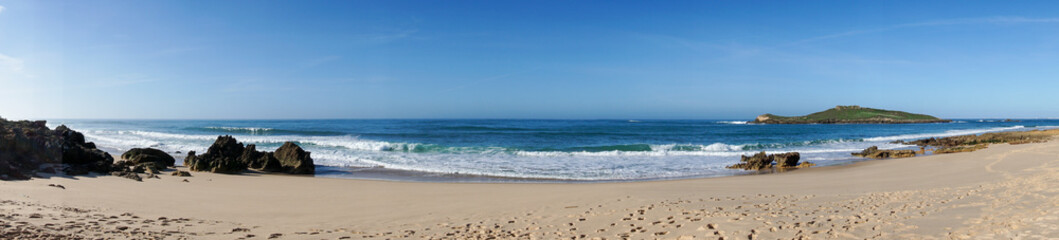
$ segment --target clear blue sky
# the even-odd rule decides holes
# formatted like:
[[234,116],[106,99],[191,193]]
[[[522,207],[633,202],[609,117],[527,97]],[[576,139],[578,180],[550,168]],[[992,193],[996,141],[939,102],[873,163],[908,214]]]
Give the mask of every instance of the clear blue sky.
[[0,1],[0,116],[11,119],[86,118],[237,118],[481,118],[750,119],[761,113],[798,115],[847,104],[920,112],[950,118],[1005,117],[1059,117],[1059,2],[941,1],[923,4],[918,1],[691,1],[687,2],[495,1]]

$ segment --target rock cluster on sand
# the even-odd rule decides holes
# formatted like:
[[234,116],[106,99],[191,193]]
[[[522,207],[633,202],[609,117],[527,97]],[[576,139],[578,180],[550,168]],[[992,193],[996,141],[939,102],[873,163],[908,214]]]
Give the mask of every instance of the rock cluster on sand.
[[189,151],[184,163],[191,171],[202,171],[220,173],[240,173],[248,169],[253,169],[268,172],[278,172],[294,174],[313,174],[315,168],[309,152],[305,151],[294,143],[286,142],[274,152],[258,152],[255,145],[250,144],[245,147],[234,138],[226,135],[220,137],[210,146],[205,154],[196,155],[194,151]]
[[108,173],[114,158],[107,153],[97,148],[93,142],[85,142],[84,136],[80,133],[72,130],[63,125],[52,130],[46,127],[46,121],[9,121],[0,117],[0,179],[4,180],[23,179],[28,179],[39,172],[55,173],[58,169],[69,175],[78,175],[93,172]]
[[130,162],[134,165],[153,165],[160,169],[164,169],[167,167],[171,167],[175,165],[175,160],[172,156],[165,152],[157,149],[149,148],[134,148],[122,154],[122,159]]
[[755,170],[761,170],[773,168],[777,168],[781,169],[786,168],[796,168],[813,166],[814,164],[806,162],[802,163],[799,163],[800,159],[800,154],[797,152],[793,152],[777,154],[767,154],[763,151],[752,156],[742,156],[740,161],[742,162],[740,163],[726,167],[732,169]]
[[115,162],[111,168],[112,170],[110,174],[114,176],[123,177],[142,182],[142,178],[137,174],[147,174],[147,178],[158,178],[155,174],[159,174],[163,170],[175,165],[175,159],[167,153],[158,149],[146,148],[134,148],[122,154],[122,161]]
[[912,157],[916,156],[916,152],[913,150],[879,150],[877,146],[872,146],[860,152],[851,153],[852,156],[862,157],[869,158],[877,159],[892,158],[899,158]]
[[174,176],[187,177],[191,177],[191,174],[188,172],[186,171],[182,171],[179,170],[175,171],[170,175]]

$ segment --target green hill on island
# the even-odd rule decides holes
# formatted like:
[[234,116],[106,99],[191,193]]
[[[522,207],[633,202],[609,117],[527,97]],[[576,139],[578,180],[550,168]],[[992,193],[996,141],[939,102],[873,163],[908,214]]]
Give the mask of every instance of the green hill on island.
[[770,114],[759,115],[752,123],[777,124],[850,124],[863,123],[886,124],[909,123],[938,123],[951,122],[951,120],[942,119],[929,115],[909,113],[905,112],[870,108],[865,108],[858,106],[836,106],[838,107],[815,113],[804,116],[787,117]]

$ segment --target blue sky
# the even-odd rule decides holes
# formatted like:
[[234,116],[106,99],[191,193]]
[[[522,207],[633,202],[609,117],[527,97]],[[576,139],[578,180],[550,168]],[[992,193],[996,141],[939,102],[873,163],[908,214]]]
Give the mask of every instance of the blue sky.
[[479,118],[751,119],[761,113],[800,115],[840,105],[858,105],[931,114],[947,118],[1010,117],[1059,117],[1059,2],[897,1],[691,1],[685,2],[497,1],[0,1],[0,116],[11,119],[88,118],[236,119],[277,118]]

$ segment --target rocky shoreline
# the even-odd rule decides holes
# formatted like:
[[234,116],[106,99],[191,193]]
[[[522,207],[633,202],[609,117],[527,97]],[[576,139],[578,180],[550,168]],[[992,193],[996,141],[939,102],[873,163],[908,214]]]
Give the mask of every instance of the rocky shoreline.
[[72,130],[63,125],[58,127],[53,130],[48,128],[45,121],[9,121],[0,117],[0,180],[26,180],[40,173],[47,173],[52,174],[60,172],[69,175],[81,175],[93,172],[106,174],[110,172],[114,159],[111,155],[97,148],[93,142],[86,142],[83,134]]
[[[1005,143],[1013,145],[1031,143],[1042,143],[1051,140],[1054,136],[1059,135],[1059,129],[1043,130],[987,133],[978,135],[973,134],[939,138],[929,138],[911,141],[894,141],[894,143],[920,147],[920,150],[902,149],[881,150],[875,145],[858,152],[852,152],[851,156],[873,159],[907,158],[929,153],[938,154],[943,154],[963,152],[971,152],[987,148],[991,144],[1001,144]],[[761,152],[751,156],[742,156],[739,163],[726,167],[730,169],[755,170],[784,170],[811,167],[816,165],[808,162],[799,162],[801,155],[797,152],[791,152],[775,154],[768,154]]]
[[[45,174],[61,174],[70,176],[85,175],[91,173],[106,174],[140,181],[144,179],[159,178],[159,174],[175,166],[175,159],[170,155],[160,150],[149,148],[136,148],[125,151],[117,161],[108,153],[97,148],[94,143],[85,141],[84,135],[63,125],[57,127],[53,130],[48,128],[45,121],[9,121],[0,117],[0,180],[25,180]],[[259,152],[253,143],[245,147],[231,136],[219,136],[217,140],[204,154],[196,156],[194,151],[189,152],[183,163],[192,171],[238,174],[252,170],[265,173],[314,174],[315,168],[311,154],[292,142],[286,142],[274,152]],[[172,176],[192,176],[187,172],[174,170]]]
[[[1023,223],[1030,213],[1034,218],[1054,216],[1055,191],[1054,171],[1041,171],[1040,166],[1054,165],[1056,143],[1027,146],[992,146],[998,151],[878,162],[862,167],[819,169],[807,174],[772,174],[758,177],[697,179],[635,183],[577,184],[470,184],[414,183],[298,177],[289,175],[306,165],[285,164],[280,159],[297,159],[303,164],[311,163],[308,152],[287,144],[272,152],[257,151],[256,146],[242,144],[230,136],[222,136],[203,154],[190,154],[190,160],[203,165],[193,179],[170,177],[139,182],[90,174],[77,178],[56,177],[0,183],[0,222],[0,239],[325,239],[368,238],[384,239],[563,238],[644,238],[685,239],[746,237],[756,239],[789,239],[803,236],[826,237],[829,233],[900,238],[895,232],[910,234],[909,226],[936,219],[951,219],[954,215],[971,220],[1004,217],[1015,219],[984,226],[1006,226]],[[997,143],[1015,144],[1048,141],[1058,130],[1001,133],[918,140],[908,143],[926,146],[961,147]],[[129,149],[114,164],[143,177],[155,171],[190,174],[169,155],[152,148]],[[743,157],[739,169],[781,171],[807,165],[798,153],[758,154]],[[951,236],[952,232],[980,229],[982,224],[972,224],[956,230],[925,228],[932,231],[921,236]],[[248,177],[215,171],[211,166],[234,166],[232,173],[263,172],[265,168],[282,174],[264,174]],[[984,212],[968,208],[968,202],[976,206],[1001,206],[1003,211]],[[1054,234],[1028,224],[1021,226],[1043,236]],[[1003,153],[1018,161],[997,162],[992,156]],[[973,167],[951,168],[954,163]],[[994,196],[1027,196],[1016,198],[998,198]],[[56,136],[76,136],[70,131]]]

